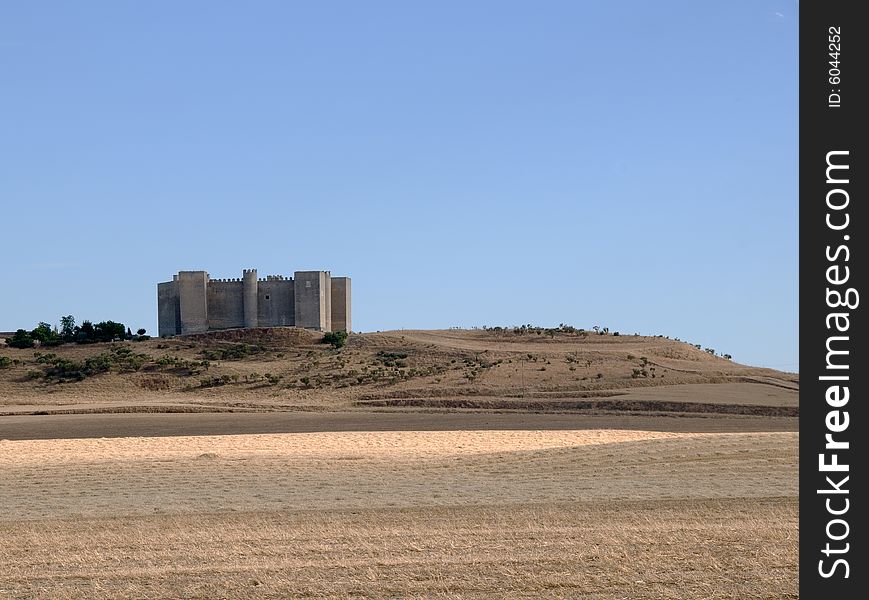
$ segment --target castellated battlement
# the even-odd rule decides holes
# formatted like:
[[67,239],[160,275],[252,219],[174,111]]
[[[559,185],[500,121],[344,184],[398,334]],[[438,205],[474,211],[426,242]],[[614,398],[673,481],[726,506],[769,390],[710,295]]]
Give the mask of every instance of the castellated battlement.
[[206,271],[180,271],[169,281],[157,284],[159,333],[161,337],[235,328],[295,326],[318,331],[351,331],[351,281],[349,277],[332,277],[330,271],[296,271],[293,277],[274,275],[258,278],[256,269],[244,269],[241,278],[211,278]]

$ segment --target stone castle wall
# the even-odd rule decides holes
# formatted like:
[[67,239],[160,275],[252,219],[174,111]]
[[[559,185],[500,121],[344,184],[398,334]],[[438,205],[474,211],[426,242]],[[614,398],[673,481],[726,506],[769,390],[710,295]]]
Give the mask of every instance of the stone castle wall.
[[209,280],[207,286],[207,301],[209,312],[208,329],[217,329],[236,328],[244,326],[243,294],[243,281],[223,281]]
[[265,327],[294,326],[296,324],[295,317],[295,292],[293,279],[277,280],[266,280],[258,281],[258,291],[257,304],[258,308],[257,317],[258,326]]

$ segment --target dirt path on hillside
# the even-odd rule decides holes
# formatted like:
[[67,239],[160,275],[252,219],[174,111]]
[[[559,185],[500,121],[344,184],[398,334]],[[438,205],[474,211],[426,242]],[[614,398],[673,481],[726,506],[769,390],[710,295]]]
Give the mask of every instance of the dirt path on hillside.
[[48,439],[57,438],[143,437],[166,436],[361,431],[424,431],[618,429],[684,432],[731,432],[798,431],[798,419],[791,417],[748,417],[735,415],[685,416],[646,416],[463,412],[348,411],[344,412],[200,413],[159,414],[105,414],[27,415],[0,417],[0,440]]

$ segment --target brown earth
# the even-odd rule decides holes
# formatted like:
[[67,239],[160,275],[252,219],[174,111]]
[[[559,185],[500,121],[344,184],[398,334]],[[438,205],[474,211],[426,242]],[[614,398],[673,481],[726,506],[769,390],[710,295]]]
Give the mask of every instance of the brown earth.
[[398,408],[378,411],[323,412],[319,411],[174,413],[156,412],[77,413],[71,414],[0,416],[0,440],[184,436],[271,433],[345,432],[356,431],[399,431],[534,430],[551,431],[585,429],[622,429],[698,433],[798,431],[798,419],[786,417],[755,417],[740,415],[639,414],[540,413],[513,411],[504,412],[465,410],[459,411],[412,411]]
[[[335,350],[321,342],[322,335],[293,328],[236,330],[170,339],[24,350],[0,348],[8,366],[0,370],[0,414],[60,412],[267,410],[350,410],[378,405],[449,409],[468,408],[531,411],[610,411],[697,412],[797,417],[798,413],[798,375],[742,365],[665,337],[563,333],[519,334],[479,330],[405,331],[351,335],[345,348]],[[106,372],[68,375],[88,360],[108,359]],[[52,361],[66,360],[67,377],[57,374]]]

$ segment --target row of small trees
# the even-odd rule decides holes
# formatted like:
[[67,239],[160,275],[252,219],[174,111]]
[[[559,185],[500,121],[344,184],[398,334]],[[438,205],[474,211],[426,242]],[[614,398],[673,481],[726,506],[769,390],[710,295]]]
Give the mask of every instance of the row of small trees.
[[140,328],[135,337],[130,329],[123,324],[109,320],[96,323],[85,320],[78,326],[72,314],[60,318],[60,327],[52,327],[49,323],[41,322],[32,330],[18,329],[12,337],[6,341],[7,345],[18,348],[30,348],[37,344],[44,346],[55,346],[66,343],[86,343],[105,342],[120,339],[130,339],[147,337],[145,328]]

